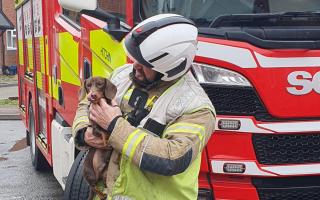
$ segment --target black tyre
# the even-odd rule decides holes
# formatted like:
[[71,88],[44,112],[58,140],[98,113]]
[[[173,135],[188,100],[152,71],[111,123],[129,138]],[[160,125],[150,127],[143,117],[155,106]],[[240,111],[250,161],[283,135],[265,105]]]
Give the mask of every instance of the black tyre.
[[88,184],[84,178],[82,174],[83,168],[83,162],[84,162],[87,151],[81,151],[77,156],[70,170],[66,184],[64,194],[64,200],[87,200],[88,198],[90,189]]
[[39,149],[36,144],[36,140],[35,135],[36,137],[35,126],[35,120],[33,107],[31,103],[30,102],[29,108],[28,123],[29,127],[29,131],[28,136],[30,147],[30,152],[32,164],[35,169],[35,170],[40,171],[49,169],[49,165]]

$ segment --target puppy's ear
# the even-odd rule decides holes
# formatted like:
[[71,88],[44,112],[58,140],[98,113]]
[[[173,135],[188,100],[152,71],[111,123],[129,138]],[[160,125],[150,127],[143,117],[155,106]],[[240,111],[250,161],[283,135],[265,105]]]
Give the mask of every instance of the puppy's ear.
[[86,96],[87,92],[86,84],[86,80],[84,80],[81,87],[79,91],[79,101],[83,100]]
[[105,86],[104,95],[107,99],[112,100],[115,96],[117,92],[117,88],[116,87],[110,80],[106,79],[105,80]]

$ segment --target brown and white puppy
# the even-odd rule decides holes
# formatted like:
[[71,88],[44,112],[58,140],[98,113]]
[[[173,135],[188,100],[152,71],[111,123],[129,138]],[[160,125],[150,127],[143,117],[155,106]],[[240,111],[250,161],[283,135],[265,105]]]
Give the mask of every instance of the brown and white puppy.
[[[100,199],[105,199],[105,196],[98,191],[97,191],[95,187],[98,181],[102,179],[106,185],[106,173],[103,173],[108,165],[112,151],[112,148],[110,147],[106,149],[96,149],[91,147],[88,152],[85,159],[83,167],[83,175],[86,180],[90,186],[91,190],[90,189],[89,200],[93,199],[94,195],[95,194],[99,195]],[[98,104],[101,98],[105,98],[107,103],[111,105],[111,101],[114,97],[116,95],[117,89],[108,79],[101,77],[92,77],[86,80],[85,80],[80,91],[79,97],[80,101],[86,97],[92,104]],[[90,124],[91,124],[94,135],[103,139],[105,145],[107,144],[108,136],[105,132],[104,129],[94,122],[90,120]]]

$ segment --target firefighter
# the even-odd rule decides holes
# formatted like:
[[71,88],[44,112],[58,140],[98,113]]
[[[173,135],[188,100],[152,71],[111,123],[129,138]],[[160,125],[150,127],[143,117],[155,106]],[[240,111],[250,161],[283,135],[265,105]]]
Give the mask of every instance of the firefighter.
[[[102,100],[96,105],[91,105],[89,110],[91,119],[105,129],[106,133],[110,135],[108,145],[112,146],[113,150],[107,170],[107,180],[105,192],[109,199],[137,200],[162,199],[176,200],[185,199],[196,200],[198,193],[198,175],[200,168],[201,154],[213,131],[215,122],[215,110],[207,95],[195,79],[189,69],[193,61],[197,47],[197,30],[193,22],[179,15],[171,14],[160,14],[147,19],[136,26],[124,39],[124,47],[133,64],[128,64],[115,70],[110,79],[118,88],[117,94],[111,105]],[[105,148],[102,139],[93,135],[87,117],[87,110],[88,102],[84,99],[79,105],[73,126],[75,142],[78,148],[84,149],[88,146],[99,148]]]

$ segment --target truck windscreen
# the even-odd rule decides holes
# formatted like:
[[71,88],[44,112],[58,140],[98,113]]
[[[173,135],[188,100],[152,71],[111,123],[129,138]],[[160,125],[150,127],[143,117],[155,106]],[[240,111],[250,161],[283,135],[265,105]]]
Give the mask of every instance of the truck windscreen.
[[223,15],[238,14],[270,13],[287,12],[293,12],[320,11],[320,0],[140,0],[140,12],[142,19],[144,19],[160,13],[174,13],[179,14],[191,19],[196,23],[198,27],[208,27],[212,21],[219,16]]

